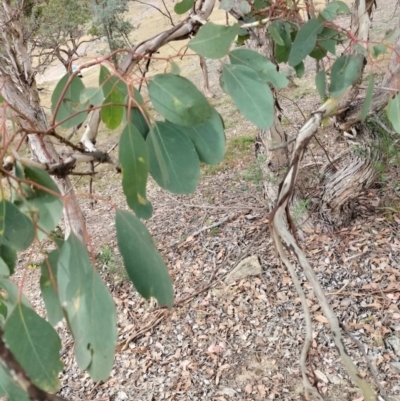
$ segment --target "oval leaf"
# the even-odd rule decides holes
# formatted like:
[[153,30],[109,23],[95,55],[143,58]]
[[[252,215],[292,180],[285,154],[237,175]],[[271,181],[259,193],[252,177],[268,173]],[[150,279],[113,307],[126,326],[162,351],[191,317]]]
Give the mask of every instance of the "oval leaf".
[[225,145],[225,138],[223,122],[220,115],[214,110],[211,118],[202,124],[192,128],[186,128],[182,127],[182,129],[190,138],[193,142],[200,160],[206,164],[213,165],[222,161],[224,155]]
[[152,205],[146,198],[146,191],[147,179],[149,168],[149,158],[146,144],[143,137],[133,124],[128,124],[123,131],[120,139],[119,148],[119,161],[121,165],[123,190],[130,208],[135,212],[138,217],[147,219],[151,217],[152,213]]
[[326,76],[325,71],[319,71],[316,75],[315,80],[317,89],[320,96],[323,101],[326,97]]
[[92,265],[87,251],[85,247],[74,234],[71,234],[62,246],[59,258],[57,280],[60,301],[67,315],[69,326],[75,341],[75,354],[78,365],[81,370],[87,370],[93,380],[105,380],[109,375],[113,364],[115,348],[117,339],[116,314],[114,302],[106,286]]
[[174,7],[174,11],[178,14],[183,14],[190,10],[193,6],[194,2],[194,0],[182,0],[181,2],[177,3]]
[[129,212],[118,210],[116,214],[116,225],[118,245],[123,258],[126,270],[130,278],[140,295],[147,299],[154,297],[160,306],[167,306],[171,308],[174,302],[172,285],[171,280],[164,262],[155,247],[152,239],[146,227],[141,223],[139,219]]
[[[145,118],[140,110],[136,107],[132,107],[130,111],[130,123],[134,125],[143,137],[145,140],[146,138],[148,133],[150,129],[150,128]],[[125,116],[124,120],[127,121],[127,108],[125,108]]]
[[237,49],[229,52],[229,57],[232,64],[244,65],[258,72],[261,79],[265,81],[270,83],[278,89],[285,88],[288,84],[288,80],[285,74],[281,73],[277,71],[277,66],[265,57],[257,52],[249,49]]
[[314,48],[316,44],[317,40],[317,35],[322,32],[323,28],[323,23],[315,19],[311,19],[305,24],[301,28],[297,34],[292,46],[290,52],[288,60],[289,65],[294,67],[301,63],[306,57]]
[[211,22],[207,22],[199,31],[195,37],[189,42],[188,47],[195,52],[200,55],[207,58],[216,59],[224,57],[228,52],[233,41],[240,31],[238,24],[235,24],[231,26],[217,25]]
[[342,95],[345,90],[354,84],[354,83],[359,77],[362,67],[363,61],[363,57],[361,56],[346,55],[338,58],[334,63],[332,67],[331,74],[331,82],[329,90],[332,97],[337,98]]
[[347,4],[342,1],[334,1],[330,3],[329,3],[321,13],[325,20],[331,21],[335,19],[339,14],[350,14],[350,10]]
[[177,194],[186,194],[193,193],[197,186],[200,175],[200,165],[198,156],[192,142],[186,134],[181,131],[180,127],[174,125],[170,123],[157,122],[152,128],[148,136],[146,141],[149,152],[151,174],[157,183],[163,188]]
[[32,221],[25,214],[20,211],[18,207],[8,201],[2,200],[0,203],[0,221],[3,220],[4,224],[4,229],[2,241],[3,245],[7,246],[16,251],[24,250],[30,246],[34,239],[34,227]]
[[173,123],[189,127],[201,124],[211,117],[212,109],[207,100],[194,84],[185,78],[172,74],[158,74],[149,82],[149,95],[155,109],[164,117]]
[[224,89],[232,98],[236,105],[245,117],[262,129],[266,129],[272,126],[274,117],[274,100],[271,92],[268,86],[265,82],[260,81],[259,74],[254,70],[242,65],[224,64],[222,76],[224,83]]
[[108,106],[104,106],[101,110],[101,118],[107,127],[112,130],[117,128],[121,124],[124,113],[124,107],[123,105],[124,101],[124,97],[118,89],[113,89],[104,101],[104,104],[109,104]]
[[102,88],[97,88],[91,87],[83,90],[80,95],[80,102],[83,103],[90,103],[91,105],[98,106],[102,104],[104,100],[104,96]]
[[[53,92],[51,100],[51,108],[53,115],[55,111],[56,106],[60,101],[60,106],[57,113],[56,122],[62,121],[66,119],[60,126],[64,128],[71,128],[83,123],[87,116],[88,112],[89,103],[81,103],[80,98],[80,94],[85,88],[85,87],[81,79],[75,76],[69,85],[62,99],[61,98],[62,93],[71,75],[66,74],[57,84]],[[77,113],[80,113],[73,117],[72,116]]]
[[6,396],[8,401],[30,401],[30,399],[26,393],[13,381],[11,374],[7,371],[0,365],[0,396]]
[[58,335],[51,325],[38,315],[30,308],[26,306],[22,303],[18,303],[7,320],[4,329],[4,339],[13,354],[33,383],[43,390],[50,392],[54,392],[58,390],[60,386],[58,375],[62,371],[63,366],[59,358],[59,354],[61,349],[61,342]]

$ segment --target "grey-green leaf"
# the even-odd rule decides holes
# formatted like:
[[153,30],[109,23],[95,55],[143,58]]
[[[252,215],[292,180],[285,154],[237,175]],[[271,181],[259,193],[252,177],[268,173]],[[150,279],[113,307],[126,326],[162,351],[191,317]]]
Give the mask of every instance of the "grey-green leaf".
[[178,14],[183,14],[190,10],[193,6],[194,4],[194,0],[183,0],[174,5],[174,11]]
[[335,19],[339,14],[350,14],[350,10],[347,4],[342,1],[334,1],[332,2],[327,4],[325,8],[321,13],[325,20],[331,21]]
[[57,270],[59,255],[60,254],[59,250],[54,250],[48,254],[41,265],[41,271],[40,286],[47,313],[47,317],[50,324],[54,327],[63,317],[63,313],[58,295],[57,276]]
[[199,31],[195,37],[189,42],[188,47],[195,52],[204,57],[214,59],[222,58],[227,54],[234,39],[239,33],[239,27],[237,23],[231,26],[217,25],[211,22],[207,22]]
[[70,75],[66,74],[57,84],[53,92],[51,100],[51,108],[53,115],[57,105],[60,101],[60,106],[57,113],[56,120],[58,122],[68,119],[60,125],[64,128],[69,128],[74,127],[80,124],[85,120],[88,113],[87,108],[89,107],[89,103],[81,103],[80,98],[80,94],[86,88],[79,77],[74,77],[70,83],[62,99],[61,96],[68,82]]
[[400,93],[395,96],[389,100],[387,113],[389,121],[390,121],[394,129],[397,133],[400,133]]
[[200,160],[205,163],[212,165],[216,164],[222,161],[224,155],[225,145],[225,138],[223,122],[220,115],[214,110],[211,118],[200,125],[195,127],[189,128],[182,127],[182,131],[186,133],[193,142]]
[[145,141],[142,135],[133,124],[128,124],[124,129],[121,135],[119,146],[119,161],[121,165],[122,175],[122,182],[123,190],[130,208],[135,212],[138,217],[147,219],[151,217],[152,213],[152,205],[146,198],[146,188],[149,169],[149,156]]
[[113,364],[115,348],[117,340],[116,315],[114,302],[106,286],[91,263],[88,253],[85,247],[74,234],[70,235],[61,248],[58,264],[57,280],[60,301],[63,307],[75,341],[75,356],[80,369],[87,370],[93,380],[105,380],[109,375]]
[[49,323],[35,313],[36,312],[22,303],[18,303],[7,320],[4,329],[4,339],[10,350],[34,384],[45,391],[54,392],[58,390],[60,385],[58,377],[63,368],[59,355],[61,348],[61,342],[59,336]]
[[183,132],[180,127],[171,123],[157,122],[152,128],[148,136],[146,141],[149,153],[151,174],[157,183],[163,188],[177,194],[186,194],[193,193],[197,186],[200,175],[200,162],[194,146],[188,135]]
[[212,109],[207,100],[194,84],[187,79],[173,74],[160,74],[153,77],[149,84],[149,95],[155,109],[166,119],[176,124],[190,127],[201,124],[211,117]]
[[332,97],[337,98],[342,95],[345,90],[354,84],[359,77],[362,67],[363,60],[362,56],[346,55],[338,58],[334,63],[332,67],[331,74],[331,82],[329,90]]
[[317,89],[320,96],[323,101],[326,97],[326,76],[325,71],[319,71],[316,75],[315,80]]
[[278,89],[285,88],[288,84],[288,80],[285,74],[281,73],[277,71],[277,66],[265,57],[257,52],[249,49],[237,49],[229,52],[229,57],[232,64],[244,65],[258,72],[261,80],[265,81],[270,83]]
[[372,73],[369,78],[368,88],[367,89],[365,97],[365,100],[362,107],[361,114],[361,121],[364,121],[368,114],[372,100],[374,89],[374,76]]
[[[61,194],[57,186],[48,173],[39,169],[32,167],[25,167],[25,177],[40,186],[40,189],[38,186],[32,185],[30,191],[26,193],[25,201],[21,205],[21,209],[32,217],[37,225],[36,234],[37,238],[40,240],[47,238],[51,231],[55,229],[62,216],[63,210],[63,203],[61,199]],[[43,189],[43,187],[48,189],[50,192]]]
[[2,200],[0,203],[0,220],[4,220],[4,230],[2,240],[3,245],[5,245],[17,251],[24,250],[30,246],[34,239],[34,227],[30,218],[20,211],[18,207],[8,201]]
[[116,214],[116,225],[118,245],[128,274],[140,295],[147,299],[154,297],[160,306],[165,306],[172,307],[174,302],[173,291],[171,280],[164,262],[155,247],[152,239],[144,224],[141,223],[139,219],[129,212],[118,210]]
[[222,78],[224,82],[224,89],[232,98],[236,105],[243,115],[260,128],[266,129],[273,125],[274,111],[274,99],[268,85],[260,80],[259,73],[252,69],[243,65],[224,64]]
[[124,113],[124,108],[123,104],[124,102],[124,98],[122,94],[118,89],[114,88],[106,98],[104,101],[104,104],[110,104],[105,106],[101,109],[101,118],[107,127],[112,130],[117,128],[121,124]]
[[24,391],[13,381],[12,377],[9,372],[4,369],[1,365],[0,368],[0,396],[6,396],[8,401],[30,401],[30,399],[25,391]]
[[289,65],[294,67],[301,63],[306,57],[314,48],[316,44],[318,34],[322,32],[323,28],[323,23],[316,19],[312,19],[305,23],[301,28],[297,34],[291,48],[288,60]]

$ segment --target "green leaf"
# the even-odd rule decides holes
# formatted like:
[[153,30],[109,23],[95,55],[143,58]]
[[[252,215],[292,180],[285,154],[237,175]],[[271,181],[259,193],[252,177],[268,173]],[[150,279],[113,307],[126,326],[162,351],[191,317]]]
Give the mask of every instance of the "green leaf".
[[57,279],[57,266],[60,254],[59,250],[54,250],[47,255],[46,258],[41,265],[41,271],[40,286],[47,313],[47,318],[50,324],[54,326],[63,319],[63,313],[58,294]]
[[165,122],[157,122],[152,128],[148,136],[146,141],[149,153],[151,174],[157,183],[163,188],[177,194],[189,194],[194,192],[197,186],[200,175],[200,162],[194,146],[188,135],[182,132],[181,128],[171,123]]
[[304,74],[305,70],[305,67],[303,62],[301,62],[301,63],[295,66],[294,69],[296,73],[297,78],[302,78]]
[[239,27],[237,23],[231,26],[217,25],[211,22],[207,22],[199,31],[195,37],[189,42],[188,47],[198,54],[206,58],[217,59],[224,57],[228,52],[233,41],[239,33]]
[[14,309],[17,304],[21,301],[27,308],[32,308],[31,304],[23,293],[21,298],[21,296],[19,287],[8,279],[0,278],[0,287],[5,291],[2,294],[2,301],[6,306],[8,314],[7,316],[10,316]]
[[190,10],[193,6],[194,4],[194,0],[182,0],[182,1],[174,5],[174,11],[178,14],[183,14]]
[[1,105],[4,101],[5,100],[3,96],[0,94],[0,103]]
[[220,2],[219,9],[222,9],[228,12],[233,8],[234,4],[234,0],[221,0]]
[[116,315],[114,302],[106,286],[95,269],[91,264],[89,256],[85,247],[74,234],[71,234],[62,246],[59,258],[57,280],[60,301],[66,314],[70,329],[75,341],[75,353],[78,366],[82,370],[87,370],[93,380],[105,380],[109,375],[113,364],[115,348],[117,340]]
[[120,251],[123,258],[126,270],[130,278],[140,295],[147,299],[154,297],[160,306],[165,306],[172,307],[174,301],[173,290],[171,280],[164,262],[155,247],[151,237],[144,224],[132,214],[125,211],[117,210],[116,217],[117,240]]
[[361,114],[361,121],[364,121],[368,114],[370,107],[373,95],[374,89],[374,76],[375,75],[371,74],[369,80],[368,87],[366,93],[365,100],[362,107]]
[[243,15],[246,15],[250,13],[251,11],[251,7],[249,3],[245,0],[241,0],[239,4],[239,9]]
[[214,110],[211,118],[199,126],[188,128],[182,127],[182,131],[188,135],[194,144],[196,150],[200,160],[205,163],[212,165],[216,164],[222,161],[224,155],[225,145],[225,138],[223,122],[220,115]]
[[397,95],[393,97],[389,100],[387,113],[389,121],[390,121],[394,129],[397,133],[400,133],[400,94],[397,94]]
[[164,117],[173,123],[189,127],[201,124],[211,117],[212,109],[207,100],[194,84],[187,79],[173,74],[160,74],[153,77],[148,86],[149,90],[149,95],[155,109]]
[[334,63],[332,67],[331,74],[331,82],[329,90],[332,97],[337,98],[342,95],[345,90],[354,84],[359,77],[362,67],[363,62],[363,58],[359,56],[347,55],[338,58]]
[[[145,140],[147,136],[150,129],[149,125],[148,125],[146,120],[141,111],[136,107],[132,107],[130,111],[130,123],[134,125],[138,130],[143,137]],[[125,115],[124,121],[127,121],[127,116]],[[125,108],[125,114],[127,114],[127,108]]]
[[101,87],[94,88],[96,87],[90,87],[85,89],[80,93],[80,101],[81,103],[90,104],[95,106],[99,106],[103,103],[104,99],[104,95]]
[[15,272],[14,271],[17,259],[17,254],[15,250],[8,246],[2,245],[0,247],[0,263],[2,267],[2,271],[1,275],[7,275],[5,276],[11,275]]
[[322,100],[325,100],[326,98],[326,75],[324,70],[317,72],[315,79],[316,87],[320,96]]
[[5,370],[1,365],[0,368],[0,396],[6,396],[8,401],[30,401],[30,399],[25,391],[24,391],[13,381],[12,377],[9,372]]
[[290,52],[292,46],[292,42],[290,32],[291,27],[288,23],[281,21],[274,21],[269,27],[275,27],[277,30],[285,45],[280,45],[277,43],[275,43],[275,56],[278,63],[287,62]]
[[[83,123],[87,116],[89,104],[87,103],[81,103],[80,98],[80,94],[85,88],[80,78],[76,77],[73,78],[62,99],[61,98],[62,93],[71,75],[66,74],[57,84],[53,92],[51,100],[51,110],[54,115],[56,106],[61,99],[60,107],[59,107],[56,118],[56,122],[60,122],[67,118],[70,118],[62,123],[60,127],[67,128],[71,128]],[[80,113],[72,117],[70,117],[76,113]]]
[[30,190],[25,192],[25,198],[20,207],[23,212],[31,216],[37,227],[36,231],[36,235],[39,240],[47,238],[50,232],[54,230],[62,217],[63,209],[63,204],[60,192],[56,184],[47,172],[33,167],[25,167],[25,177],[29,180],[59,195],[59,197],[32,184]]
[[122,94],[123,98],[128,97],[128,90],[126,84],[122,81],[116,76],[111,74],[109,70],[101,64],[100,68],[99,81],[99,86],[103,89],[104,98],[107,98],[114,90],[118,90]]
[[281,46],[285,46],[285,42],[284,41],[280,35],[278,30],[276,26],[272,24],[268,28],[268,30],[275,43]]
[[311,19],[305,24],[301,28],[297,34],[292,46],[289,56],[288,61],[289,65],[294,67],[300,64],[306,57],[314,48],[316,44],[318,34],[322,32],[323,28],[323,23],[315,19]]
[[321,13],[321,14],[325,20],[331,21],[335,19],[339,14],[350,14],[350,10],[347,4],[342,1],[334,1],[330,3],[329,3]]
[[140,133],[134,125],[128,124],[124,129],[121,136],[119,146],[119,161],[121,165],[123,190],[130,208],[135,212],[138,217],[147,219],[152,216],[152,205],[146,198],[146,191],[147,179],[149,168],[149,156],[145,141]]
[[316,47],[310,52],[309,56],[317,60],[319,60],[323,59],[326,55],[327,51],[321,46],[317,43]]
[[245,117],[260,128],[266,129],[272,126],[274,117],[274,99],[268,85],[260,80],[259,75],[256,71],[243,65],[225,64],[223,70],[224,89],[232,98],[236,105]]
[[285,74],[281,73],[277,71],[277,66],[265,57],[257,52],[249,49],[237,49],[229,52],[229,57],[232,64],[243,65],[254,70],[258,72],[260,79],[266,82],[270,83],[278,89],[285,88],[288,84],[288,80]]
[[44,390],[50,392],[56,392],[60,386],[58,375],[62,371],[63,366],[59,358],[59,354],[61,350],[61,342],[58,335],[51,325],[38,315],[30,308],[26,306],[22,303],[18,303],[7,320],[4,329],[4,339],[8,347],[29,377],[35,385]]
[[27,249],[30,246],[34,239],[34,227],[32,221],[13,204],[7,201],[3,200],[0,203],[0,221],[2,220],[4,225],[4,229],[2,241],[2,244],[9,247],[14,250],[18,251]]
[[372,57],[375,59],[379,57],[380,55],[385,54],[386,54],[387,50],[387,48],[385,45],[381,44],[377,44],[372,47]]
[[111,103],[110,105],[104,106],[101,110],[101,118],[107,127],[112,130],[117,128],[121,124],[124,113],[124,106],[120,106],[124,103],[124,97],[118,89],[114,88],[109,95],[105,99],[103,104],[107,104]]
[[324,28],[322,32],[318,35],[317,40],[318,38],[318,42],[322,48],[334,55],[336,55],[336,46],[339,36],[340,36],[338,32],[330,28]]

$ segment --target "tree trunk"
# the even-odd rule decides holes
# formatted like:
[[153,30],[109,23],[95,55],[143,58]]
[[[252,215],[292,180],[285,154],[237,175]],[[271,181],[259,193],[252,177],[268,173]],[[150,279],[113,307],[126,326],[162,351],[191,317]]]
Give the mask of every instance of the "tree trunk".
[[[323,183],[322,200],[320,208],[323,217],[334,226],[339,227],[348,223],[354,215],[356,201],[360,194],[374,184],[379,174],[378,167],[387,162],[387,155],[382,138],[378,133],[369,128],[367,124],[361,122],[361,111],[365,98],[361,97],[356,99],[347,106],[338,117],[339,128],[346,133],[352,132],[356,134],[354,138],[353,147],[337,157],[332,164],[327,165],[322,172],[324,179]],[[391,88],[396,89],[396,84],[400,78],[400,67],[397,54],[400,50],[400,40],[397,40],[387,71],[379,89],[375,92],[367,118],[371,118],[383,110],[387,104],[393,92],[382,88]],[[373,1],[367,1],[367,11],[371,13]]]
[[[288,139],[281,123],[280,108],[276,99],[275,101],[275,110],[274,123],[272,127],[266,130],[258,130],[256,145],[256,155],[260,163],[263,174],[263,182],[264,196],[268,202],[268,206],[271,210],[276,201],[278,193],[278,184],[282,181],[284,174],[284,170],[288,163],[288,150],[285,144]],[[264,28],[251,33],[250,39],[246,43],[246,47],[256,51],[265,56],[271,61],[275,63],[274,48],[274,44],[272,40],[269,36],[268,31]],[[275,90],[271,87],[275,100],[276,96]],[[275,151],[270,149],[275,147]]]

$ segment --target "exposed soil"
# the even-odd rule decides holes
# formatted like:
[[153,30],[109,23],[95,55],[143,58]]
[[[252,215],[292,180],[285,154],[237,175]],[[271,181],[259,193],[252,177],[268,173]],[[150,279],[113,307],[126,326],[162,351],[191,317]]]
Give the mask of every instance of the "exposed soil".
[[[102,166],[94,182],[95,206],[88,199],[88,180],[80,180],[77,185],[99,271],[109,286],[117,306],[119,334],[115,366],[108,381],[95,383],[78,369],[74,360],[72,340],[63,323],[56,327],[63,341],[62,395],[70,400],[147,400],[301,400],[303,391],[298,362],[304,336],[303,312],[289,275],[276,256],[268,230],[268,217],[261,189],[260,170],[253,156],[253,145],[256,129],[241,116],[229,99],[219,88],[217,62],[209,62],[210,78],[215,98],[211,101],[227,122],[228,158],[217,168],[203,167],[203,176],[197,191],[191,196],[174,196],[149,183],[149,197],[154,207],[154,215],[147,225],[168,266],[175,288],[176,306],[171,310],[157,309],[155,303],[142,300],[123,273],[114,230],[114,210],[127,208],[121,189],[120,176],[111,168]],[[311,202],[294,205],[294,219],[302,230],[302,244],[340,320],[361,344],[378,373],[379,380],[393,401],[400,401],[400,347],[393,346],[400,337],[400,244],[399,167],[395,164],[383,173],[381,182],[360,197],[356,216],[347,228],[332,233],[313,213]],[[359,392],[349,380],[335,350],[325,318],[316,303],[314,294],[304,276],[300,273],[313,315],[314,342],[310,354],[310,376],[313,367],[315,383],[327,400],[348,401],[362,400]],[[297,85],[281,92],[280,101],[284,109],[284,122],[289,134],[294,134],[304,120],[291,98],[307,116],[320,102],[313,81],[313,61],[309,61],[305,80],[295,80]],[[319,166],[327,161],[326,154],[314,140],[303,162],[302,184],[298,189],[306,200],[312,191]],[[166,27],[167,21],[155,9],[135,3],[132,9],[141,26],[133,35],[148,37]],[[397,23],[398,13],[395,0],[380,0],[374,20],[373,39],[381,40],[385,31]],[[264,273],[226,284],[225,277],[244,257],[258,255]],[[44,310],[38,286],[39,270],[30,269],[25,280],[24,292],[42,314]],[[337,154],[339,148],[348,146],[330,125],[321,130],[318,137],[330,156]],[[346,346],[362,373],[373,381],[365,360],[356,343],[346,335]],[[185,59],[181,66],[183,74],[201,86],[197,58]],[[98,140],[99,148],[106,150],[118,141],[118,132],[107,132],[103,127]],[[49,69],[43,86],[48,90],[42,99],[47,104],[58,73],[57,66]],[[40,262],[40,254],[24,254],[15,277],[19,280],[27,266]],[[97,69],[85,72],[83,80],[87,86],[97,81]],[[166,52],[176,52],[184,43],[170,45]],[[153,70],[160,71],[166,67],[161,61]],[[301,224],[312,220],[312,230]],[[217,19],[225,20],[224,14],[219,11]],[[205,228],[219,222],[215,228]],[[375,68],[384,69],[378,62]]]

